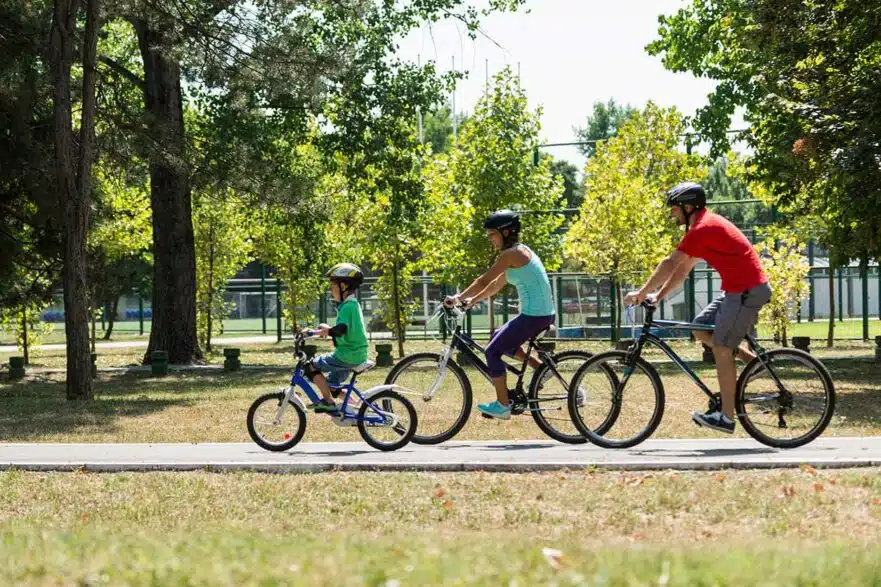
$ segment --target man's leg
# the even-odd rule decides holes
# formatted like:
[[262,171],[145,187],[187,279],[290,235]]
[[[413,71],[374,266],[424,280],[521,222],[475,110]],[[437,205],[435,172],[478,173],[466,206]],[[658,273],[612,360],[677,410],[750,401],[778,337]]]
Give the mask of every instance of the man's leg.
[[717,345],[713,345],[713,350],[722,404],[722,411],[729,419],[734,420],[735,389],[736,387],[736,368],[732,349]]
[[[714,346],[712,340],[712,331],[702,330],[695,330],[691,332],[697,340],[711,348]],[[741,343],[736,350],[736,356],[745,363],[747,363],[755,358],[755,354],[750,351],[745,343]]]

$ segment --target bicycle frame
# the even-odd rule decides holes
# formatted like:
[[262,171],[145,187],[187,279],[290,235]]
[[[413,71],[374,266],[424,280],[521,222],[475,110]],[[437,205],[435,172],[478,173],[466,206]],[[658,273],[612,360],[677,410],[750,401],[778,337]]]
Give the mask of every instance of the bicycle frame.
[[[649,343],[661,349],[698,387],[702,391],[713,401],[715,396],[692,369],[658,336],[650,331],[654,328],[662,328],[714,331],[716,326],[664,320],[653,320],[655,307],[644,302],[643,306],[646,310],[646,318],[639,337],[634,348],[628,349],[628,362],[632,356],[640,356],[645,343]],[[777,376],[763,357],[764,349],[748,334],[745,338],[751,350],[771,376],[780,390],[785,389]],[[625,370],[625,377],[620,384],[621,390],[632,372],[632,364],[628,364]]]
[[[430,398],[439,388],[446,373],[446,365],[452,355],[453,350],[457,350],[464,355],[485,379],[491,383],[493,378],[486,363],[480,355],[485,356],[486,349],[463,332],[461,323],[457,322],[452,335],[452,340],[441,360],[439,376],[425,394],[425,397]],[[541,350],[537,345],[535,339],[529,339],[524,358],[518,368],[506,362],[505,366],[507,371],[517,376],[517,382],[513,390],[523,393],[523,380],[528,368],[528,361],[535,349],[539,358],[562,384],[568,394],[568,385],[557,369],[553,361],[549,360],[552,354],[548,351]],[[556,401],[561,398],[550,397],[541,399],[528,400],[528,403],[539,403],[543,401]],[[447,315],[456,315],[451,313]]]
[[[338,416],[341,421],[348,420],[363,421],[367,423],[380,425],[385,424],[385,419],[380,416],[371,416],[361,417],[349,413],[347,409],[353,392],[362,403],[368,403],[376,414],[385,414],[376,405],[370,404],[370,398],[377,393],[387,390],[396,389],[397,385],[382,385],[371,388],[363,393],[354,386],[358,374],[353,373],[347,384],[340,386],[330,385],[331,389],[345,390],[345,395],[338,411],[330,414],[332,416]],[[291,401],[298,404],[301,408],[306,409],[302,401],[296,393],[297,388],[301,389],[312,403],[317,403],[321,398],[314,388],[309,380],[304,377],[303,364],[306,358],[299,354],[299,345],[303,342],[298,340],[295,344],[295,352],[299,358],[298,363],[291,377],[290,384],[286,391],[284,400],[280,403],[276,417],[280,421],[287,403]]]

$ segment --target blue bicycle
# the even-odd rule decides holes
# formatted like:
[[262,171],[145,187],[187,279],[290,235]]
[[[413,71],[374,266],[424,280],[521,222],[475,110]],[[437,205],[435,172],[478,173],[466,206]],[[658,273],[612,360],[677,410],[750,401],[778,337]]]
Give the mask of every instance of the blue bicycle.
[[[342,403],[337,411],[329,414],[333,422],[340,426],[356,426],[363,439],[371,446],[382,451],[392,451],[401,448],[409,443],[417,429],[417,415],[412,403],[396,391],[397,385],[379,385],[362,392],[355,387],[356,377],[374,366],[375,362],[367,361],[355,368],[349,382],[341,386],[331,386],[332,391],[345,395]],[[296,367],[290,381],[290,385],[276,392],[262,395],[253,402],[247,414],[247,426],[249,434],[254,442],[264,449],[277,452],[289,450],[302,440],[306,427],[306,406],[297,391],[298,387],[313,404],[321,398],[312,385],[304,376],[304,367],[308,361],[303,349],[306,336],[299,334],[295,338],[294,355],[297,359]],[[352,405],[358,400],[360,405]]]

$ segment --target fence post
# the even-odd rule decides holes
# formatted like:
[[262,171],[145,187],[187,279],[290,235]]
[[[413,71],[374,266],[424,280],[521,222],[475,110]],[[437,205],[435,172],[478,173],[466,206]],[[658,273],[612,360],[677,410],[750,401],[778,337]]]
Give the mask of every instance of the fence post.
[[862,296],[862,302],[861,306],[862,310],[862,319],[863,341],[869,341],[869,332],[868,285],[868,256],[863,256],[860,263],[860,273]]
[[144,334],[144,316],[143,297],[140,291],[138,293],[139,315],[139,334],[142,335]]
[[809,314],[808,321],[813,323],[815,315],[815,293],[813,272],[813,268],[815,260],[814,241],[810,240],[808,243],[808,251],[809,269],[808,273],[809,287]]
[[838,267],[838,318],[839,322],[843,322],[843,280],[842,269]]
[[261,303],[261,311],[262,331],[263,335],[267,333],[266,314],[266,299],[265,266],[261,261],[260,268],[260,281]]
[[618,340],[617,335],[617,297],[616,293],[617,279],[613,278],[610,281],[610,323],[611,341],[614,342]]
[[556,283],[557,305],[557,326],[562,328],[563,324],[563,305],[562,278],[559,274],[555,277]]
[[713,290],[712,275],[712,271],[708,269],[706,274],[707,288],[707,305],[711,304],[713,300]]
[[282,340],[282,318],[283,304],[282,300],[280,279],[278,273],[276,273],[275,280],[277,303],[277,317],[276,321],[277,333],[277,341],[279,344]]
[[[446,342],[447,334],[446,325],[446,321],[442,315],[439,321],[440,325],[440,331],[443,342]],[[440,287],[441,304],[446,297],[447,293],[446,285],[442,284]]]

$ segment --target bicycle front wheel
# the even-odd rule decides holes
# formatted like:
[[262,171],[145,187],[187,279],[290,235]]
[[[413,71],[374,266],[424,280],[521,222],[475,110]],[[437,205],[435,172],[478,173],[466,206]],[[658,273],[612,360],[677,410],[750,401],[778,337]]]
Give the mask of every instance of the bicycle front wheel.
[[362,437],[369,445],[382,451],[393,451],[403,447],[411,440],[417,428],[418,422],[417,415],[411,403],[401,395],[395,392],[387,390],[377,393],[361,404],[358,415],[358,428]]
[[832,418],[835,404],[835,391],[831,377],[823,364],[807,353],[794,349],[774,349],[762,355],[765,365],[756,357],[744,369],[738,381],[735,408],[739,420],[748,434],[761,443],[776,448],[794,448],[812,441],[825,430]]
[[[573,377],[568,396],[568,406],[572,420],[578,430],[592,443],[605,448],[626,448],[634,446],[651,436],[660,423],[663,416],[665,397],[662,383],[656,370],[640,357],[636,359],[631,368],[627,366],[627,351],[608,351],[594,356],[583,364]],[[611,414],[615,416],[611,426],[607,425]]]
[[418,415],[419,427],[412,439],[413,443],[426,445],[441,443],[455,436],[467,422],[472,406],[472,392],[470,382],[462,368],[450,359],[442,373],[439,365],[443,357],[437,353],[419,353],[404,358],[393,368],[387,377],[385,383],[398,385],[411,401]]
[[580,433],[573,423],[567,407],[569,385],[577,369],[593,356],[591,353],[580,351],[567,351],[556,354],[551,357],[553,368],[546,362],[535,370],[529,387],[528,398],[528,408],[538,427],[551,438],[567,444],[581,444],[587,442],[586,438]]
[[246,421],[249,434],[253,441],[261,447],[267,450],[277,452],[288,450],[297,444],[302,438],[306,429],[306,417],[304,411],[293,402],[289,402],[279,417],[279,409],[285,398],[285,393],[277,392],[262,395],[255,400],[249,409]]

